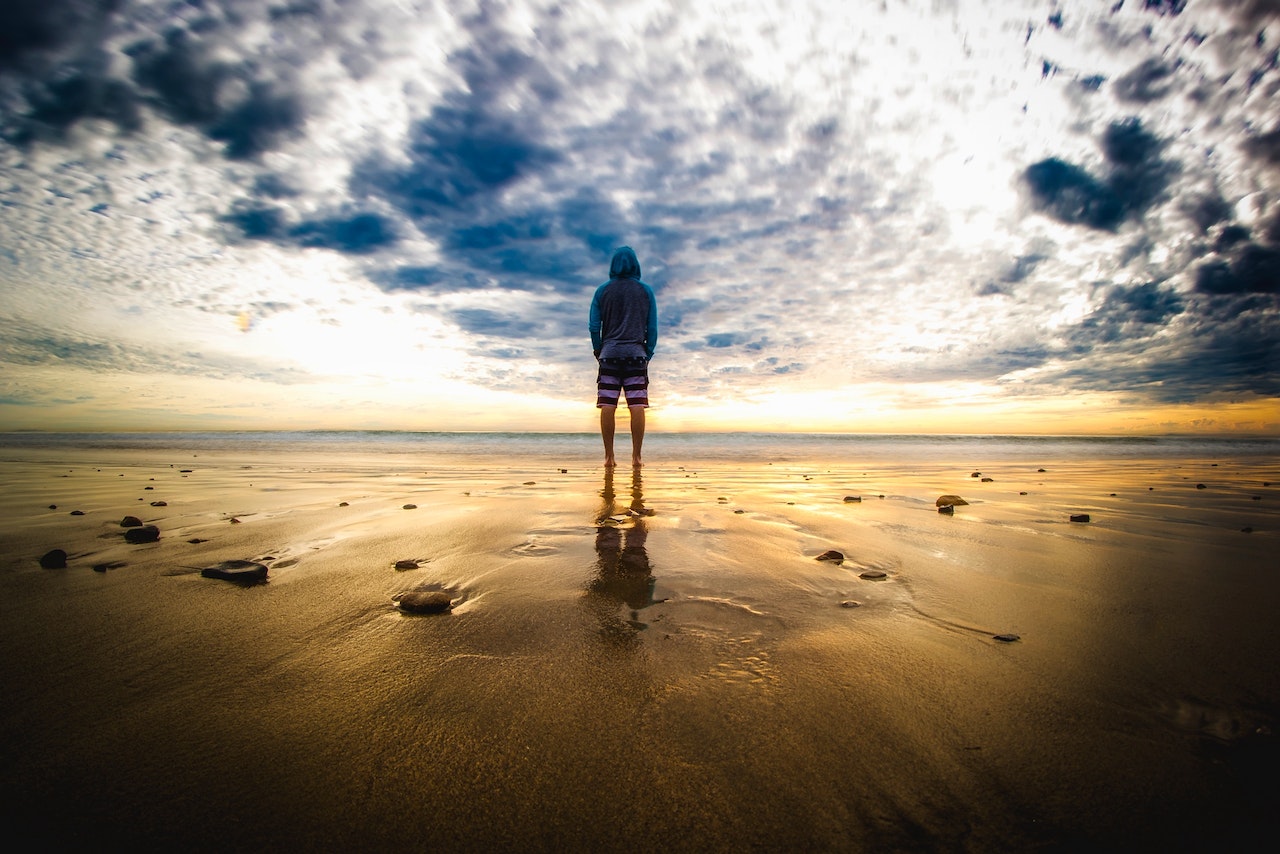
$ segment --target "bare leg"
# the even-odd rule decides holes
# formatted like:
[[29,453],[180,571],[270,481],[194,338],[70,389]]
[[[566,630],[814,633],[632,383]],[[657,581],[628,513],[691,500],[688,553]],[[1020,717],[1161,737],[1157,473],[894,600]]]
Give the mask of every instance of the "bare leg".
[[616,406],[600,406],[600,424],[605,453],[604,467],[616,467],[614,453],[614,440],[615,428]]
[[642,405],[629,407],[630,415],[632,446],[632,461],[633,467],[642,467],[641,452],[645,429],[645,409]]

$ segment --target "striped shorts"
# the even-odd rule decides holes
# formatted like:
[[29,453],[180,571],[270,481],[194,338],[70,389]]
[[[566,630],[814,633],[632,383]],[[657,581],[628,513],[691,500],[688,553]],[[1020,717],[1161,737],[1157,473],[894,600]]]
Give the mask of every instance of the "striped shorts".
[[625,396],[628,407],[648,407],[648,362],[643,359],[606,359],[599,362],[597,407],[617,407],[620,394]]

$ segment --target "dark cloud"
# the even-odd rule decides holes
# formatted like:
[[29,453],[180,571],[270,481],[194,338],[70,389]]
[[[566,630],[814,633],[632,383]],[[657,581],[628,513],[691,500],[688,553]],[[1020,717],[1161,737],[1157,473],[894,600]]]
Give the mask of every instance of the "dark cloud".
[[1085,225],[1097,229],[1115,229],[1123,219],[1125,212],[1121,201],[1107,184],[1096,179],[1083,169],[1056,158],[1047,158],[1025,169],[1023,179],[1031,191],[1033,202],[1037,208],[1064,223]]
[[1175,81],[1174,68],[1157,59],[1148,59],[1113,82],[1113,90],[1119,100],[1127,102],[1146,103],[1158,100],[1168,95]]
[[0,71],[34,68],[70,49],[74,49],[87,40],[93,40],[109,18],[121,8],[123,0],[5,0],[0,5]]
[[1244,142],[1244,150],[1253,157],[1270,164],[1280,164],[1280,126],[1272,130],[1246,138]]
[[394,224],[384,216],[367,212],[347,212],[290,223],[287,209],[278,206],[247,202],[235,206],[232,211],[222,217],[223,221],[235,227],[244,238],[269,241],[304,248],[322,248],[349,254],[364,255],[396,245],[401,238]]
[[39,142],[58,142],[63,140],[71,127],[84,119],[103,119],[113,123],[127,133],[141,128],[141,113],[133,90],[125,83],[105,76],[101,73],[102,57],[94,57],[97,61],[84,65],[68,65],[60,68],[47,80],[27,84],[24,89],[28,109],[22,114],[6,116],[3,125],[3,138],[14,144],[25,147]]
[[1217,295],[1232,294],[1280,294],[1280,248],[1248,243],[1237,251],[1231,260],[1212,260],[1201,265],[1195,272],[1195,287],[1200,293]]
[[1022,176],[1036,208],[1065,223],[1112,231],[1130,217],[1139,216],[1161,198],[1176,170],[1176,165],[1162,158],[1163,142],[1144,129],[1137,117],[1124,120],[1111,123],[1104,132],[1100,144],[1109,169],[1105,178],[1098,179],[1082,168],[1057,158],[1049,158],[1027,167]]
[[1232,206],[1216,193],[1210,194],[1190,194],[1181,198],[1179,203],[1182,210],[1198,228],[1201,233],[1206,233],[1212,226],[1229,218],[1233,211]]
[[365,254],[394,245],[399,239],[394,227],[385,217],[370,213],[355,213],[350,215],[304,221],[288,231],[288,239],[303,248],[324,248],[352,254]]
[[1177,292],[1156,283],[1147,283],[1134,286],[1113,286],[1102,303],[1077,327],[1072,336],[1075,346],[1082,351],[1100,343],[1126,342],[1134,343],[1151,335],[1171,319],[1184,312],[1184,302]]
[[135,45],[127,51],[134,61],[134,79],[153,105],[175,122],[199,128],[212,139],[226,143],[225,155],[234,160],[254,158],[300,132],[308,113],[304,99],[299,92],[284,87],[281,82],[258,78],[256,65],[245,61],[231,62],[215,58],[215,46],[184,29],[174,29],[162,40],[152,40]]

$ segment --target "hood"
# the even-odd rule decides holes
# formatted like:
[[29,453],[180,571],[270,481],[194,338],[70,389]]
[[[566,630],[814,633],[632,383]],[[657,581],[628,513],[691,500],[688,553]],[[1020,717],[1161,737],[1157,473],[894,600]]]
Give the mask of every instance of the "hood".
[[641,276],[641,269],[635,252],[628,246],[624,246],[615,251],[610,268],[610,279],[627,278],[639,280]]

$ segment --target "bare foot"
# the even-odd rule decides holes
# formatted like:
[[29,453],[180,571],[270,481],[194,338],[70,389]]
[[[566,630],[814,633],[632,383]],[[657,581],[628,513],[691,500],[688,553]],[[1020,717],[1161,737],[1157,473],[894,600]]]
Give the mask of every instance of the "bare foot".
[[638,468],[643,467],[643,464],[639,458],[633,458],[632,464],[633,468]]
[[616,467],[616,460],[612,457],[607,457],[603,464],[605,468],[611,468]]

